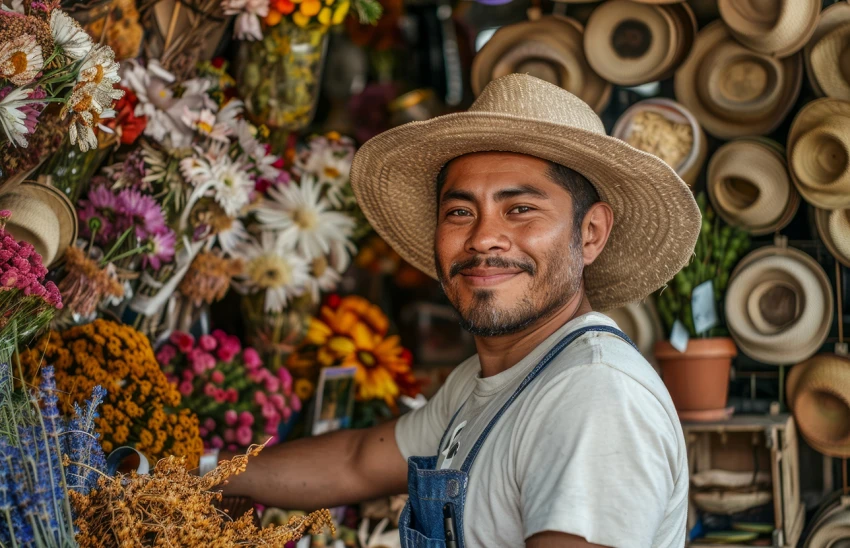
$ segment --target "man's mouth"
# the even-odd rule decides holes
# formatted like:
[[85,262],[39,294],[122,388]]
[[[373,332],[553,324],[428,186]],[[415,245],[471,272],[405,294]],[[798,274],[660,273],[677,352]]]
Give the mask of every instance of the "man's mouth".
[[512,278],[519,274],[523,273],[524,269],[513,269],[483,268],[473,268],[460,271],[460,274],[467,283],[478,286],[488,286],[497,284]]

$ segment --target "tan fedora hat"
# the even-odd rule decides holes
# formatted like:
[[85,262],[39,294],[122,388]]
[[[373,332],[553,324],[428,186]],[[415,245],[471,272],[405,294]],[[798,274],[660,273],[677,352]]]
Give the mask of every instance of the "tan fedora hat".
[[564,88],[592,106],[597,113],[603,111],[610,100],[612,85],[595,73],[587,62],[582,43],[583,27],[572,18],[557,16],[543,16],[538,19],[514,24],[500,28],[477,54],[473,60],[470,81],[473,92],[477,97],[490,81],[511,73],[526,73]]
[[359,205],[374,228],[406,261],[435,278],[434,241],[436,199],[435,182],[440,169],[452,159],[470,153],[488,151],[512,152],[537,157],[570,167],[587,177],[604,201],[611,205],[616,220],[605,249],[584,271],[588,298],[596,310],[606,310],[642,300],[669,280],[690,260],[701,224],[700,213],[690,190],[672,169],[657,157],[635,149],[619,139],[607,136],[601,121],[587,104],[560,87],[526,75],[512,74],[491,82],[466,113],[455,113],[394,128],[366,142],[355,155],[351,173],[351,183]]
[[24,181],[11,191],[0,195],[0,210],[9,210],[13,214],[6,224],[6,230],[17,239],[31,243],[42,258],[44,266],[49,266],[59,261],[64,255],[66,249],[76,241],[78,230],[77,216],[73,205],[61,191],[49,185],[31,181]]
[[723,139],[766,134],[776,129],[788,114],[800,92],[803,74],[802,59],[799,54],[779,59],[750,50],[735,41],[722,21],[714,21],[699,32],[688,57],[676,72],[674,84],[676,98],[693,113],[709,133]]
[[825,94],[817,82],[811,61],[811,54],[814,47],[823,38],[834,30],[844,25],[850,24],[850,3],[846,2],[837,2],[823,9],[820,15],[819,21],[814,33],[804,48],[803,53],[808,79],[813,91],[819,96],[824,96]]
[[850,102],[828,98],[822,98],[806,104],[798,113],[789,130],[787,146],[789,158],[789,171],[798,191],[806,201],[819,208],[832,210],[850,207]]
[[787,166],[781,145],[764,138],[741,138],[723,145],[713,154],[708,166],[706,185],[709,197],[716,212],[727,223],[741,228],[755,235],[763,235],[783,229],[793,218],[800,204],[800,198],[793,185],[787,171]]
[[815,222],[818,233],[821,239],[829,251],[839,262],[850,268],[850,208],[846,209],[828,210],[817,208],[815,210]]
[[810,63],[817,83],[822,92],[828,97],[846,100],[850,100],[850,24],[843,24],[829,32],[812,47],[810,55]]
[[786,400],[789,408],[793,411],[798,428],[808,443],[818,450],[832,456],[845,457],[850,456],[850,359],[833,354],[819,354],[791,368],[786,385]]
[[815,31],[821,7],[821,0],[717,0],[720,14],[733,36],[745,46],[755,51],[780,58],[788,56],[802,49]]
[[753,251],[742,260],[732,273],[725,299],[725,311],[728,328],[738,347],[751,358],[768,364],[779,365],[796,363],[809,358],[818,351],[829,333],[833,316],[832,285],[822,267],[806,253],[793,248],[770,246]]

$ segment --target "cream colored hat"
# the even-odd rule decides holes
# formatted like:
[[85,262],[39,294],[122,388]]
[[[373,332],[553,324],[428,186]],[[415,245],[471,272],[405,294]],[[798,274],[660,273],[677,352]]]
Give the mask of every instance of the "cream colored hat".
[[815,221],[818,233],[821,239],[829,251],[839,262],[850,268],[850,209],[825,210],[817,208],[815,210]]
[[828,455],[843,458],[850,456],[850,359],[833,354],[819,354],[793,367],[788,376],[786,388],[786,398],[789,408],[793,411],[798,428],[809,444],[819,451]]
[[829,97],[846,100],[850,100],[850,24],[843,24],[830,31],[812,47],[810,55],[810,63],[817,83],[824,94]]
[[610,99],[612,86],[593,71],[587,62],[582,43],[583,27],[572,18],[557,16],[545,16],[535,20],[518,23],[500,28],[477,54],[473,60],[470,79],[473,92],[477,97],[491,80],[513,73],[528,74],[562,87],[592,106],[597,113],[604,110]]
[[641,354],[648,358],[653,356],[653,351],[655,343],[662,338],[661,327],[658,323],[647,303],[631,303],[622,307],[605,312],[606,315],[616,322],[619,328],[634,342]]
[[804,59],[809,83],[817,96],[824,96],[825,94],[817,82],[811,61],[811,54],[814,47],[820,40],[833,31],[845,25],[850,24],[850,3],[846,2],[836,2],[823,10],[820,15],[819,21],[813,35],[803,50]]
[[806,201],[819,208],[832,210],[850,207],[850,102],[835,99],[823,98],[808,103],[799,111],[789,130],[787,147],[789,156],[789,171],[797,189]]
[[789,177],[782,147],[778,143],[760,138],[742,138],[723,145],[714,154],[709,163],[706,182],[709,197],[716,212],[727,223],[741,228],[755,235],[763,235],[783,229],[793,218],[799,206],[800,198]]
[[467,153],[490,151],[514,152],[540,158],[568,166],[587,177],[604,201],[611,205],[616,219],[606,247],[594,263],[585,269],[586,291],[594,309],[605,310],[640,301],[673,277],[691,258],[701,224],[700,213],[689,188],[663,161],[606,134],[601,121],[589,106],[562,88],[526,75],[512,74],[491,82],[467,112],[451,114],[394,128],[366,142],[355,155],[350,180],[359,205],[376,231],[408,262],[435,278],[434,241],[436,199],[435,180],[443,164]]
[[699,32],[689,55],[676,73],[674,85],[676,98],[693,113],[709,133],[723,139],[766,134],[776,129],[788,114],[800,92],[803,74],[802,59],[800,54],[779,59],[747,49],[734,39],[722,21],[714,21]]
[[735,38],[745,46],[755,51],[780,58],[788,56],[802,49],[815,31],[821,7],[821,0],[718,0],[718,7],[722,18]]
[[769,364],[779,365],[796,363],[809,358],[820,349],[830,330],[833,314],[832,288],[829,279],[821,266],[807,254],[796,249],[770,246],[753,251],[743,259],[732,273],[725,300],[725,311],[728,327],[738,347],[751,358]]

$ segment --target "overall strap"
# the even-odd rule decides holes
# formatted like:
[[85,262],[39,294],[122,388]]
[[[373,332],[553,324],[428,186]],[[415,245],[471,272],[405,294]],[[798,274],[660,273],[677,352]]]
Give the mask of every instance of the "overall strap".
[[610,333],[619,337],[628,343],[637,350],[636,346],[625,333],[614,327],[602,325],[584,327],[572,332],[559,341],[541,360],[525,378],[513,394],[494,416],[472,448],[462,466],[461,471],[468,473],[473,463],[490,432],[501,417],[527,386],[566,348],[579,337],[589,332],[601,332]]

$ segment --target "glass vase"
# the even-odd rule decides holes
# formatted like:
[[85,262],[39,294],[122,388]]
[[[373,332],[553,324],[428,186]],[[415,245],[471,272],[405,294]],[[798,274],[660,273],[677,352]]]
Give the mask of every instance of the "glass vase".
[[46,160],[39,170],[39,175],[47,175],[51,177],[51,185],[60,190],[75,204],[80,196],[87,190],[92,177],[104,161],[109,152],[112,143],[105,143],[93,150],[82,152],[77,145],[72,145],[66,136],[59,149]]
[[275,371],[284,366],[290,354],[297,349],[307,332],[311,319],[318,309],[309,295],[292,300],[288,307],[279,312],[269,312],[264,310],[265,292],[242,296],[241,305],[247,342],[259,352],[266,366]]

